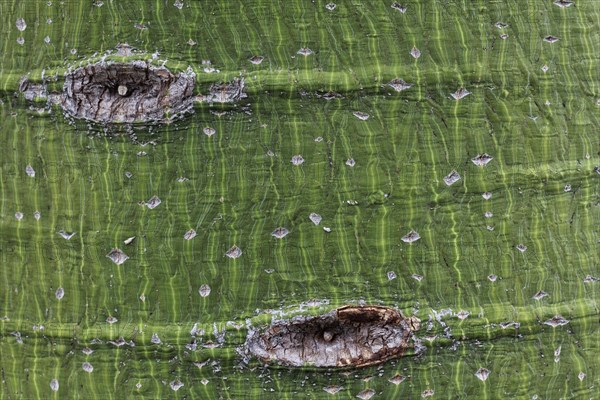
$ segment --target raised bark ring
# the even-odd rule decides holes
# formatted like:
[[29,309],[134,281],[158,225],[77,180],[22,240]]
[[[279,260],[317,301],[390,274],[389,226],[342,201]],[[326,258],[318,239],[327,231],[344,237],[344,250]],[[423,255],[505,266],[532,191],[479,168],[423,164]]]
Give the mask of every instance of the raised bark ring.
[[64,110],[73,117],[91,120],[98,122],[142,122],[163,121],[175,114],[183,112],[190,108],[194,99],[193,92],[195,81],[194,74],[181,73],[174,75],[166,67],[154,67],[143,61],[137,61],[130,63],[112,63],[102,62],[79,68],[66,76],[60,103]]
[[300,367],[304,366],[323,367],[359,367],[377,364],[403,355],[406,349],[413,347],[413,332],[419,329],[419,321],[416,317],[406,318],[398,311],[392,308],[377,306],[346,306],[323,315],[308,317],[298,317],[285,321],[278,321],[261,331],[254,331],[249,334],[245,345],[248,352],[265,363],[275,363],[285,366]]

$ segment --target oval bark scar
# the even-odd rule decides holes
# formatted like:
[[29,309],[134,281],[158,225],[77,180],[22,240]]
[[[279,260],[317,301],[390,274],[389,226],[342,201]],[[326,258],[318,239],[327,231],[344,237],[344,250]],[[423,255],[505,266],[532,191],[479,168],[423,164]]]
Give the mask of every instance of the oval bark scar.
[[129,63],[115,62],[103,62],[81,67],[67,75],[63,88],[60,104],[67,113],[77,118],[82,118],[99,122],[141,122],[166,120],[170,114],[182,112],[190,107],[194,99],[193,93],[195,81],[193,74],[180,73],[174,76],[166,67],[155,67],[142,60]]
[[250,332],[245,345],[249,353],[266,363],[276,363],[286,366],[344,367],[349,366],[361,367],[380,363],[403,355],[406,349],[413,347],[412,340],[414,330],[418,329],[418,321],[416,317],[406,318],[398,310],[380,306],[345,306],[320,316],[296,317],[290,320],[278,321],[263,330]]

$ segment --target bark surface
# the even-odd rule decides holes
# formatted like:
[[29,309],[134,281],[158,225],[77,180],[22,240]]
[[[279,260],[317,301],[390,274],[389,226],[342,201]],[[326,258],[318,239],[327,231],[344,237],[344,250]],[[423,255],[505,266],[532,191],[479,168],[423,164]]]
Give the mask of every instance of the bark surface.
[[346,306],[320,316],[312,317],[299,317],[286,321],[278,321],[262,332],[258,331],[250,333],[245,345],[250,353],[266,363],[275,362],[282,365],[291,366],[340,367],[354,366],[358,367],[376,364],[402,355],[407,348],[412,347],[412,332],[418,329],[418,320],[414,318],[406,318],[398,311],[390,308],[377,306],[366,306],[362,307]]
[[173,116],[190,110],[193,102],[226,103],[236,102],[247,97],[243,78],[236,78],[230,82],[213,83],[204,95],[193,96],[195,81],[194,74],[181,73],[174,75],[166,67],[155,67],[143,61],[136,61],[129,63],[116,63],[102,62],[79,68],[67,75],[63,87],[62,93],[48,93],[45,83],[36,83],[29,81],[26,77],[21,80],[19,90],[27,101],[47,100],[49,104],[59,104],[66,113],[74,117],[104,123],[163,122],[169,121]]
[[130,63],[99,63],[79,68],[67,76],[64,84],[61,105],[66,112],[75,117],[101,122],[136,122],[163,121],[171,115],[184,111],[190,107],[194,99],[193,92],[195,81],[194,76],[184,73],[173,75],[166,67],[154,67],[141,60]]

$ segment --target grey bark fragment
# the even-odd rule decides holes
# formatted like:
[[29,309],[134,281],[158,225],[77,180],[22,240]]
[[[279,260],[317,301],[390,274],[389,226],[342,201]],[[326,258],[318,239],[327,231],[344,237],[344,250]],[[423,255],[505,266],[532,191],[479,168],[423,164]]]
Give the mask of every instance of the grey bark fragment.
[[36,84],[28,80],[26,76],[19,82],[19,92],[21,92],[26,100],[30,101],[41,100],[47,100],[48,96],[46,85],[42,84]]
[[210,86],[209,93],[204,96],[198,96],[197,100],[212,103],[212,102],[221,103],[229,103],[237,101],[247,97],[247,95],[244,91],[245,84],[244,83],[244,79],[240,78],[235,78],[232,82],[222,83],[217,83]]

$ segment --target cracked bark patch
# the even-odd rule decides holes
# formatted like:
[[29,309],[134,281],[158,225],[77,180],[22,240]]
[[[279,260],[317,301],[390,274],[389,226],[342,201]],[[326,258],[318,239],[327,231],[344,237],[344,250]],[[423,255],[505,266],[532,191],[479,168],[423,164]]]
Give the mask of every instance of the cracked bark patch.
[[182,73],[174,75],[166,67],[154,67],[141,60],[130,63],[97,63],[80,68],[67,75],[63,88],[60,104],[66,112],[74,117],[101,122],[139,122],[162,121],[174,114],[182,112],[191,107],[194,98],[193,93],[195,79],[193,75]]
[[346,306],[323,315],[311,317],[297,317],[290,320],[276,322],[262,331],[250,331],[245,345],[248,352],[265,363],[277,363],[281,365],[297,367],[304,366],[327,367],[361,367],[380,363],[403,355],[406,349],[412,347],[412,332],[419,329],[419,321],[415,317],[406,318],[398,311],[388,307],[372,306]]
[[63,87],[62,93],[48,93],[45,81],[41,83],[30,82],[26,76],[20,82],[19,91],[27,101],[47,100],[49,105],[60,105],[67,114],[73,117],[102,123],[167,122],[177,115],[192,109],[193,102],[221,103],[233,103],[247,97],[243,78],[236,78],[229,82],[212,83],[205,93],[194,97],[195,73],[181,73],[174,75],[166,67],[155,67],[143,61],[135,61],[130,63],[102,62],[79,68],[67,75]]

